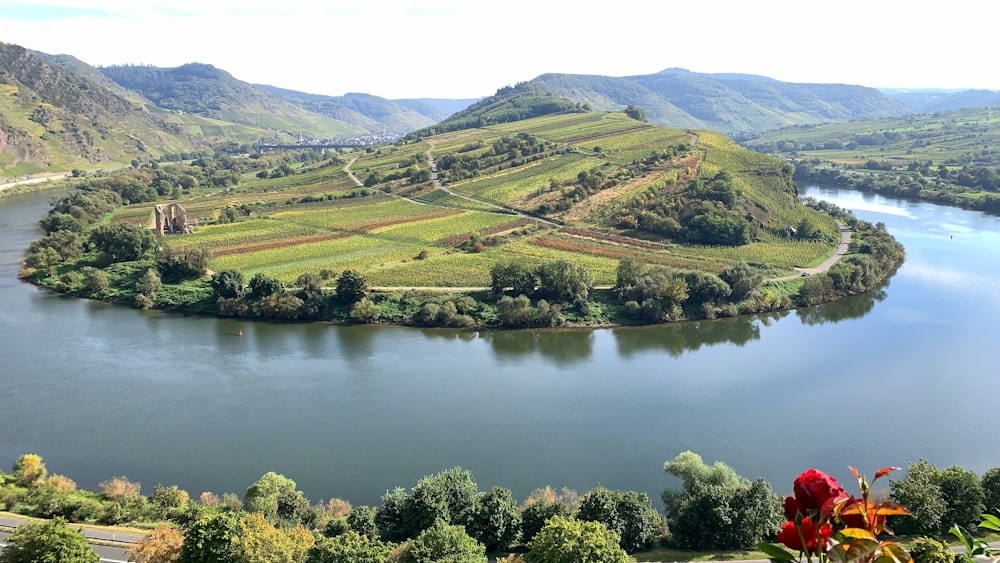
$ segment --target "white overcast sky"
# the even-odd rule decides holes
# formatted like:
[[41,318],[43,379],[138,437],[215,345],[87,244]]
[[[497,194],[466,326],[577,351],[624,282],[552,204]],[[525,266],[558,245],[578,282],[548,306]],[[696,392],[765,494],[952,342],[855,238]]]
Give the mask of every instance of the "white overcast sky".
[[997,52],[997,7],[987,0],[955,0],[933,4],[891,0],[614,0],[610,1],[484,0],[238,0],[1,0],[0,5],[0,41],[54,54],[70,54],[92,65],[137,64],[171,67],[190,62],[210,63],[245,81],[328,95],[362,92],[389,98],[472,98],[492,94],[499,88],[549,72],[619,76],[655,73],[672,66],[699,72],[737,72],[766,75],[784,81],[858,84],[872,87],[1000,89],[1000,71],[993,59]]

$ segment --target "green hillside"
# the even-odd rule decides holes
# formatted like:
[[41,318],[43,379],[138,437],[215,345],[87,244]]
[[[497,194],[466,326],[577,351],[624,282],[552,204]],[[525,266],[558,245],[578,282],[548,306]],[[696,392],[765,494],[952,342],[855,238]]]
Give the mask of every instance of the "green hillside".
[[797,181],[841,186],[889,195],[909,197],[997,213],[1000,208],[1000,108],[978,108],[951,112],[915,115],[899,118],[782,129],[742,140],[751,149],[780,156],[796,163]]
[[311,94],[263,85],[260,88],[283,100],[319,114],[327,116],[374,133],[384,133],[400,135],[434,124],[446,118],[452,112],[446,112],[428,103],[395,101],[367,94],[349,93],[342,96],[328,96]]
[[[615,270],[622,257],[647,263],[717,273],[738,262],[756,262],[766,275],[788,275],[794,266],[817,263],[830,254],[838,235],[834,221],[797,203],[788,168],[782,161],[749,151],[716,133],[670,129],[634,120],[621,113],[585,112],[545,116],[425,136],[340,158],[367,188],[356,185],[340,165],[326,165],[279,179],[246,179],[220,197],[195,197],[184,205],[199,217],[220,217],[226,208],[244,208],[245,219],[232,223],[204,226],[191,235],[176,238],[172,245],[206,247],[214,253],[213,271],[234,268],[250,274],[262,272],[290,283],[309,271],[357,268],[377,286],[488,286],[491,266],[510,260],[536,264],[566,258],[590,267],[598,284],[614,283]],[[807,219],[819,228],[811,239],[789,238],[787,232]],[[123,210],[118,217],[148,220],[149,204]],[[486,111],[499,107],[495,100],[483,106]],[[439,184],[432,182],[432,162]]]
[[809,84],[787,83],[764,77],[738,74],[701,74],[679,69],[668,69],[656,74],[614,78],[603,76],[544,74],[530,82],[554,94],[598,109],[617,110],[632,105],[644,108],[651,122],[674,127],[701,127],[729,133],[769,130],[785,126],[905,115],[914,111],[901,102],[891,99],[876,89],[843,84]]
[[109,66],[100,69],[103,74],[124,88],[137,92],[156,105],[165,109],[198,115],[287,134],[326,138],[351,136],[364,132],[362,128],[312,112],[279,99],[258,87],[236,79],[226,72],[206,64],[191,63],[174,68],[163,68],[143,66]]
[[179,128],[166,122],[118,93],[18,46],[0,43],[0,176],[15,176],[45,171],[91,168],[191,150],[198,145]]

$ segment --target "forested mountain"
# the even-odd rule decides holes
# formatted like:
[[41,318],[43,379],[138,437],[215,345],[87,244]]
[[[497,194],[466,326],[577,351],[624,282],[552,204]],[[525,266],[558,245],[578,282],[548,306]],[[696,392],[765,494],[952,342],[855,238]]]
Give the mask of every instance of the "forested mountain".
[[100,68],[103,74],[123,87],[137,92],[161,108],[297,135],[316,137],[350,136],[366,132],[361,128],[331,117],[323,116],[282,100],[259,87],[236,79],[227,72],[208,64],[191,63],[173,68],[163,68],[148,66],[113,66]]
[[928,89],[915,90],[893,89],[882,89],[885,94],[910,106],[914,111],[922,113],[932,113],[972,108],[1000,106],[1000,92],[991,90],[950,90]]
[[390,100],[372,95],[360,93],[349,93],[342,96],[331,96],[312,94],[265,85],[259,85],[261,89],[280,99],[313,112],[330,117],[375,133],[405,134],[417,129],[440,122],[453,113],[466,107],[475,100],[456,100],[451,104],[443,107],[430,101],[416,100]]
[[128,162],[135,158],[147,158],[169,152],[180,152],[191,149],[196,143],[178,127],[167,123],[141,106],[103,85],[19,46],[0,43],[0,175],[6,176],[38,172],[48,169],[67,170],[74,167],[86,168],[113,162]]
[[789,125],[868,119],[903,115],[914,111],[900,101],[891,99],[876,89],[853,85],[788,83],[761,76],[741,74],[701,74],[679,69],[668,69],[656,74],[615,78],[600,76],[543,74],[530,82],[554,94],[601,109],[620,109],[630,104],[643,108],[651,122],[676,127],[695,126],[730,133],[767,130]]

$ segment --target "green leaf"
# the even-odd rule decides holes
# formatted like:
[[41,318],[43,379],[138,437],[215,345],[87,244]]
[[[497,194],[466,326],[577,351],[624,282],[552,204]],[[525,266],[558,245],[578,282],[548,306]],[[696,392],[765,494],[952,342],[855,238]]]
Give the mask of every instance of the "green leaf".
[[767,555],[772,561],[792,561],[798,557],[781,546],[774,544],[761,542],[763,543],[757,543],[756,548]]
[[1000,531],[1000,519],[996,516],[989,514],[982,514],[983,520],[979,525],[979,527],[995,531]]

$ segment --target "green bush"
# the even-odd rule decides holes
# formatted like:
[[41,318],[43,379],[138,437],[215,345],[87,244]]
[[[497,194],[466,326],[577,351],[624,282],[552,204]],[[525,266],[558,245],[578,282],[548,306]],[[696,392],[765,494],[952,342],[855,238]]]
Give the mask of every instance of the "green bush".
[[913,559],[914,563],[955,563],[956,559],[955,553],[950,550],[947,544],[927,537],[921,537],[914,540],[908,551]]

